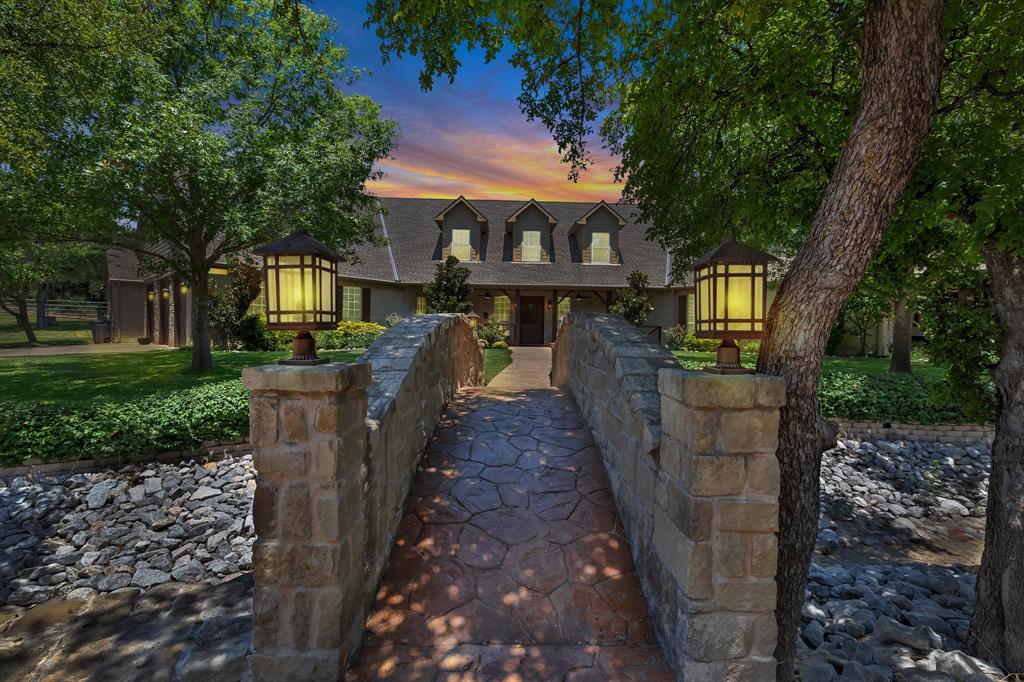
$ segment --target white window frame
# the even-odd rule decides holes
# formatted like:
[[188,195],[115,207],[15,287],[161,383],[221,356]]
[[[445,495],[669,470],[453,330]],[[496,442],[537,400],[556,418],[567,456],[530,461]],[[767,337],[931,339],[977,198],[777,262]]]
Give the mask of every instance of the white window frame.
[[[342,319],[352,321],[362,321],[362,302],[363,296],[361,287],[343,286],[342,291]],[[355,317],[350,315],[351,310],[355,310]]]
[[[540,230],[526,230],[522,233],[521,256],[521,261],[526,262],[539,263],[542,259],[542,250],[541,243],[542,235]],[[528,236],[531,241],[527,242]],[[534,238],[537,241],[533,242]]]
[[[470,261],[472,258],[472,233],[470,229],[456,228],[451,230],[451,241],[450,254],[462,261]],[[456,235],[465,237],[465,242],[460,241],[456,241]],[[457,250],[461,251],[464,248],[465,257],[461,256]]]
[[[591,240],[590,259],[591,263],[600,264],[611,264],[611,241],[609,232],[595,232],[591,234]],[[604,238],[607,242],[606,244],[599,246],[595,243],[599,236]],[[603,253],[603,257],[599,258],[597,256],[599,250]]]

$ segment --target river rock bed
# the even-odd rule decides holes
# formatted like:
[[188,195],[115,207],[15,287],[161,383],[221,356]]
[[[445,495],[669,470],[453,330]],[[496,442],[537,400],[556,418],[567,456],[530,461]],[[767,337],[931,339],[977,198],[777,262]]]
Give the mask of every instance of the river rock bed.
[[1002,673],[991,665],[962,653],[969,628],[976,578],[966,567],[944,567],[919,564],[897,565],[825,564],[813,563],[801,620],[799,646],[799,668],[804,682],[827,682],[831,680],[900,681],[927,680],[940,682],[1002,679]]
[[[913,531],[918,519],[953,519],[965,517],[985,517],[991,456],[988,447],[983,444],[963,447],[958,445],[909,441],[861,441],[840,439],[836,448],[823,453],[821,474],[821,511],[825,519],[866,524],[888,521],[892,527]],[[835,534],[825,521],[818,542],[825,547],[836,544]]]
[[0,604],[23,606],[40,603],[58,596],[81,599],[131,586],[146,589],[167,582],[191,583],[216,581],[251,568],[254,537],[251,506],[254,483],[251,454],[201,464],[197,462],[132,464],[115,471],[45,475],[0,479]]

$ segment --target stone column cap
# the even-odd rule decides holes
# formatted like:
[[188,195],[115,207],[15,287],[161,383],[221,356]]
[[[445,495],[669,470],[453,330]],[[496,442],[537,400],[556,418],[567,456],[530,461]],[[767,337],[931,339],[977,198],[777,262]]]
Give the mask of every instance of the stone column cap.
[[366,388],[372,381],[372,369],[370,363],[331,363],[313,366],[267,365],[244,368],[242,372],[243,385],[251,391],[273,391],[297,393],[339,393]]
[[695,370],[664,368],[659,371],[659,389],[661,393],[692,407],[703,408],[748,409],[756,407],[777,408],[785,404],[785,380],[781,377],[763,374],[716,374]]

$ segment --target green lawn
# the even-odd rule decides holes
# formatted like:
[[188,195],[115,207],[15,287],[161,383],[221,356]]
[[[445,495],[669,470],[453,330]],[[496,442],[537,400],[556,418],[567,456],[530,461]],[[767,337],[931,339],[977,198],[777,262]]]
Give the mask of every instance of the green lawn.
[[[199,375],[189,373],[190,353],[184,350],[171,350],[140,353],[50,356],[6,359],[0,361],[0,401],[9,400],[25,403],[48,401],[77,405],[99,402],[116,402],[198,386],[214,384],[238,378],[243,367],[271,363],[288,356],[289,352],[214,352],[213,371]],[[484,351],[485,377],[488,382],[511,362],[511,352],[506,349],[488,349]],[[362,354],[362,350],[335,350],[321,352],[324,356],[340,362],[352,362]]]
[[[238,378],[243,367],[272,363],[291,354],[287,352],[213,352],[213,371],[198,375],[189,372],[191,354],[187,350],[172,350],[120,354],[50,356],[6,359],[0,361],[0,400],[23,402],[51,401],[77,405],[89,403],[128,400],[155,394],[165,394],[176,390],[219,383]],[[324,351],[323,355],[336,361],[351,362],[361,355],[362,350]]]
[[[872,376],[882,376],[888,374],[889,358],[826,356],[822,367],[826,370],[833,370]],[[945,377],[946,369],[938,366],[932,365],[926,360],[917,357],[912,360],[913,374],[928,382],[939,382]],[[673,353],[677,358],[684,361],[703,362],[709,364],[714,364],[715,352],[693,352],[681,351]],[[743,354],[740,361],[743,365],[753,367],[756,363],[756,354]]]
[[488,383],[506,367],[512,362],[511,351],[508,349],[495,349],[489,348],[483,350],[484,356],[484,362],[485,382]]
[[[65,345],[86,344],[91,342],[90,320],[85,320],[58,318],[55,326],[45,329],[34,329],[37,339],[41,345]],[[0,312],[0,348],[6,348],[19,347],[28,345],[24,332],[12,316]]]

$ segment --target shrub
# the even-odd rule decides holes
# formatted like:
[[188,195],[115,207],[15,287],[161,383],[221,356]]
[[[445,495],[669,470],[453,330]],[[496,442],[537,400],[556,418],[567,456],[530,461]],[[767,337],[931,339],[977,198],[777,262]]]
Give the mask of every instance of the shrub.
[[974,421],[955,402],[945,399],[926,382],[917,376],[898,374],[869,375],[833,370],[824,370],[822,375],[819,393],[822,414],[827,417],[857,420],[932,423],[968,423]]
[[375,323],[346,320],[339,322],[336,329],[319,332],[316,335],[317,345],[319,349],[332,350],[355,348],[366,348],[387,329],[383,326]]
[[256,314],[251,314],[243,317],[239,322],[236,334],[243,351],[267,351],[290,350],[294,336],[292,332],[271,331],[266,328],[266,317]]
[[26,458],[51,459],[110,457],[129,457],[158,452],[198,449],[205,441],[227,441],[248,435],[248,392],[239,379],[219,383],[176,391],[170,394],[113,403],[102,403],[79,408],[56,403],[0,403],[0,463],[7,465],[19,464]]
[[509,347],[508,343],[504,341],[498,341],[494,343],[492,347],[496,349],[508,349]]
[[[498,321],[492,321],[484,325],[477,327],[477,335],[484,343],[484,347],[497,347],[497,343],[505,342],[507,335],[507,331]],[[508,347],[506,342],[505,347]]]

